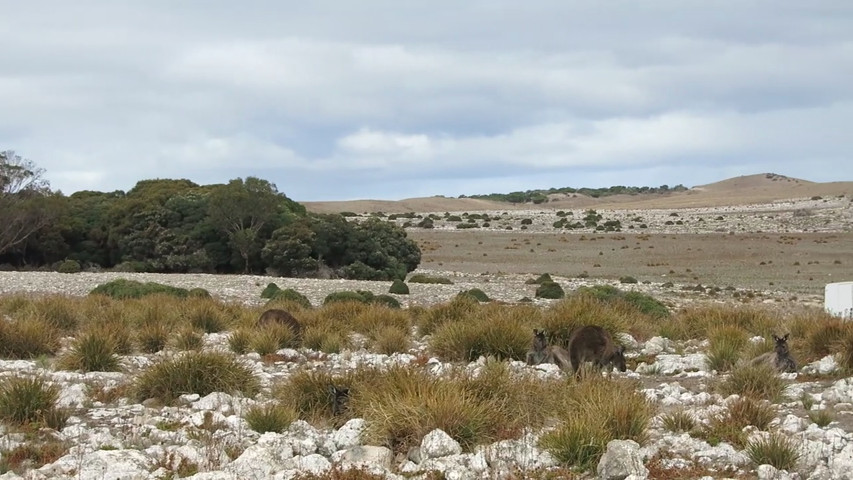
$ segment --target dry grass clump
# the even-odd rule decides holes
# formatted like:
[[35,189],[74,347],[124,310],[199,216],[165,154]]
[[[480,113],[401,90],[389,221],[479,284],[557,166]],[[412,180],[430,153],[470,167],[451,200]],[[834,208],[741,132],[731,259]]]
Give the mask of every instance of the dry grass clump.
[[298,418],[298,414],[294,409],[279,403],[270,403],[262,406],[254,406],[249,409],[244,416],[245,420],[251,428],[259,433],[273,432],[280,433],[287,429],[293,421]]
[[748,363],[734,367],[729,376],[718,382],[717,389],[722,395],[730,395],[735,394],[756,399],[762,399],[777,403],[783,399],[788,384],[782,380],[774,368],[766,364],[752,365]]
[[249,351],[251,343],[253,339],[253,334],[249,329],[241,328],[231,332],[228,340],[229,348],[231,351],[239,355],[245,354]]
[[654,406],[637,388],[633,382],[621,380],[611,380],[601,377],[574,384],[563,392],[560,404],[556,407],[561,423],[557,428],[543,436],[540,442],[542,447],[546,449],[560,461],[586,471],[596,465],[611,439],[632,439],[642,444],[647,438],[646,428],[654,412]]
[[691,307],[684,309],[671,318],[660,325],[659,331],[660,335],[675,340],[685,340],[701,338],[707,338],[710,332],[721,327],[738,327],[751,335],[770,336],[779,325],[779,321],[769,309],[746,305],[739,305],[716,304]]
[[319,322],[306,327],[302,334],[302,346],[309,349],[318,350],[327,353],[338,353],[349,345],[348,331],[330,322]]
[[363,390],[368,383],[366,379],[379,374],[377,370],[367,369],[359,369],[359,370],[338,374],[327,371],[317,371],[301,370],[289,377],[285,382],[273,386],[273,395],[283,405],[294,410],[299,417],[313,423],[318,423],[330,422],[333,418],[333,410],[334,398],[329,391],[332,386],[339,388],[348,388],[352,391]]
[[73,333],[78,327],[81,321],[82,300],[76,298],[57,295],[34,298],[28,309],[29,316],[41,318],[51,324],[60,331],[67,333]]
[[549,344],[557,344],[565,347],[573,330],[579,327],[589,325],[597,325],[602,327],[615,339],[618,333],[628,331],[630,326],[642,324],[648,325],[652,323],[651,318],[620,302],[606,302],[589,295],[573,295],[550,306],[544,313],[541,325],[547,333]]
[[59,358],[57,365],[60,369],[88,372],[99,371],[103,372],[119,370],[119,361],[113,339],[98,332],[85,332],[75,339],[69,351]]
[[472,361],[482,356],[491,356],[501,359],[523,359],[530,346],[532,335],[529,322],[531,307],[514,307],[495,305],[478,309],[472,317],[462,321],[449,321],[444,323],[435,330],[429,342],[431,350],[442,359],[453,361]]
[[174,348],[180,351],[200,351],[204,345],[203,333],[189,326],[184,326],[177,331],[173,337],[172,344]]
[[377,353],[389,355],[396,353],[403,353],[408,351],[411,345],[411,341],[409,329],[403,329],[393,326],[385,326],[371,332],[369,336],[372,340],[372,349]]
[[678,409],[661,416],[661,421],[664,428],[668,431],[676,433],[689,432],[693,431],[697,426],[695,419],[683,409]]
[[[791,349],[796,351],[796,355],[805,363],[817,360],[825,356],[841,352],[843,355],[845,338],[853,334],[853,324],[835,317],[813,314],[794,318],[791,323],[792,328],[791,332],[792,338]],[[794,333],[795,328],[799,336]]]
[[776,415],[776,410],[775,406],[765,401],[746,397],[742,397],[729,403],[725,412],[712,418],[710,422],[698,435],[703,438],[711,445],[716,445],[721,442],[727,442],[739,448],[743,448],[746,442],[746,433],[742,430],[750,424],[761,430],[766,430]]
[[347,323],[353,331],[369,336],[373,333],[381,330],[385,328],[394,328],[398,330],[408,332],[411,327],[411,322],[409,314],[405,310],[388,308],[382,305],[375,304],[371,304],[366,306],[353,317],[347,320]]
[[214,300],[206,298],[189,298],[182,301],[183,315],[194,329],[202,331],[206,333],[217,333],[226,330],[231,326],[228,318],[223,311],[220,303]]
[[43,466],[54,462],[63,456],[69,451],[69,444],[53,439],[45,439],[47,440],[29,441],[10,449],[0,451],[0,472],[7,472],[11,471],[23,475],[25,471],[39,468]]
[[440,326],[447,323],[470,319],[475,316],[481,307],[479,302],[469,296],[455,296],[448,302],[430,307],[416,316],[418,331],[421,335],[430,335]]
[[133,386],[134,396],[138,401],[156,397],[167,404],[183,394],[194,393],[204,396],[216,391],[232,394],[239,393],[249,397],[259,391],[259,383],[252,370],[229,354],[216,352],[193,352],[180,354],[162,361],[144,370],[135,378]]
[[767,437],[750,443],[746,445],[745,452],[754,465],[759,466],[759,465],[768,464],[780,470],[793,471],[795,470],[800,457],[800,453],[797,444],[791,439],[781,434],[772,434]]
[[707,363],[710,369],[721,372],[730,370],[741,357],[748,342],[747,333],[742,327],[734,325],[723,325],[712,328],[709,333],[709,339],[710,343],[706,358]]
[[0,380],[0,420],[12,426],[41,428],[42,426],[58,430],[62,429],[68,417],[67,411],[57,408],[56,404],[59,397],[60,387],[41,377],[31,377],[17,376],[15,377],[6,377]]
[[33,318],[17,318],[7,322],[0,320],[0,357],[15,359],[28,359],[44,355],[52,355],[59,349],[59,340],[61,333],[54,324],[39,317]]
[[811,410],[808,412],[808,416],[811,421],[817,425],[822,428],[828,426],[836,418],[832,410],[824,408],[824,409],[815,410]]

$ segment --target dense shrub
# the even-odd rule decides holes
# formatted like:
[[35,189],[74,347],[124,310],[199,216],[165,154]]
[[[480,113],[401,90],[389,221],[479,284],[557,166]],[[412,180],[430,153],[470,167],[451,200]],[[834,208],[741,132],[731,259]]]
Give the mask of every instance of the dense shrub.
[[367,300],[364,295],[358,292],[354,291],[339,291],[337,292],[333,292],[327,295],[323,302],[323,306],[334,302],[356,302],[367,303]]
[[648,295],[640,292],[625,292],[615,287],[607,285],[597,285],[592,287],[579,287],[575,292],[576,295],[590,295],[602,301],[610,302],[619,301],[625,302],[631,305],[644,314],[657,318],[664,318],[670,315],[668,308],[659,301]]
[[293,302],[305,309],[309,309],[313,307],[310,301],[307,297],[296,290],[291,288],[284,289],[274,292],[270,298],[270,303],[277,301],[286,301]]
[[415,274],[410,277],[408,281],[410,283],[440,284],[453,284],[452,280],[442,277],[435,277],[422,274]]
[[389,293],[393,294],[406,295],[410,293],[408,285],[404,281],[400,280],[395,280],[392,284],[389,289]]
[[397,309],[402,307],[399,301],[390,295],[381,294],[377,295],[370,299],[369,303],[383,305],[388,307]]
[[475,299],[480,302],[490,302],[491,300],[485,292],[478,288],[471,289],[459,292],[457,295],[462,296],[469,296]]
[[92,290],[89,294],[96,295],[105,295],[117,299],[140,298],[148,295],[159,294],[164,294],[179,297],[185,297],[189,296],[189,290],[183,288],[170,286],[152,282],[142,283],[134,280],[118,279],[107,283],[99,285]]
[[79,262],[75,260],[65,260],[58,265],[56,270],[60,273],[79,273],[81,270],[81,266]]
[[550,282],[553,282],[553,280],[549,273],[544,273],[534,279],[528,279],[524,284],[537,284],[539,285]]
[[558,283],[551,281],[553,282],[544,282],[536,289],[535,294],[536,298],[555,299],[560,299],[565,297],[565,293],[562,287]]

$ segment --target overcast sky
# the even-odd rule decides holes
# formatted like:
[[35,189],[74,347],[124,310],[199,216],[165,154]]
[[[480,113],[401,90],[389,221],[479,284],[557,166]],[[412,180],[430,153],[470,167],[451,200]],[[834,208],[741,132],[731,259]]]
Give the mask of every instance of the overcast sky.
[[237,177],[256,176],[267,179],[294,200],[386,199],[499,192],[547,187],[697,185],[741,175],[770,172],[817,181],[853,180],[853,2],[846,0],[626,1],[392,0],[328,1],[226,0],[3,1],[0,17],[0,149],[11,149],[42,166],[52,187],[69,194],[79,190],[129,190],[141,178],[187,178],[199,184],[221,183]]

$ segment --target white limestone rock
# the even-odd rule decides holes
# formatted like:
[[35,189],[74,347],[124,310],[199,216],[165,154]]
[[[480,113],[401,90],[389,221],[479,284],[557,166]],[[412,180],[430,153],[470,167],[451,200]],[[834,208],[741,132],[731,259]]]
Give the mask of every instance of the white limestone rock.
[[596,471],[598,478],[602,480],[622,480],[630,476],[634,478],[647,478],[649,473],[648,469],[644,465],[640,453],[640,445],[636,442],[632,440],[613,440],[607,443],[606,451],[599,461]]
[[355,418],[349,420],[331,435],[332,442],[335,447],[335,450],[341,450],[353,447],[359,445],[361,437],[366,427],[366,423],[364,419],[359,418]]
[[336,452],[332,456],[332,463],[339,465],[344,469],[357,468],[367,468],[372,472],[378,471],[383,473],[390,469],[394,457],[392,452],[387,447],[371,446],[357,446]]
[[659,355],[671,349],[671,341],[667,338],[656,336],[646,341],[639,352],[644,355]]
[[447,433],[440,429],[435,429],[424,436],[420,445],[421,455],[425,458],[435,458],[458,454],[462,453],[462,449],[459,443],[452,438]]

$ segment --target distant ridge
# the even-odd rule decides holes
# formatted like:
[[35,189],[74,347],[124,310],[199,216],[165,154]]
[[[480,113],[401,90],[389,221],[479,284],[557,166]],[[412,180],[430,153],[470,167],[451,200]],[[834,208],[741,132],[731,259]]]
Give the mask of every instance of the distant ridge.
[[757,204],[789,199],[846,195],[853,199],[853,181],[818,183],[773,173],[762,173],[736,177],[708,184],[696,186],[681,192],[658,193],[629,195],[618,195],[596,198],[581,194],[553,194],[548,196],[548,201],[540,204],[518,204],[469,198],[451,198],[439,196],[407,199],[397,201],[381,200],[367,200],[312,202],[301,202],[309,211],[317,213],[364,212],[404,213],[409,212],[458,212],[484,210],[561,209],[594,208],[631,209],[709,207]]

